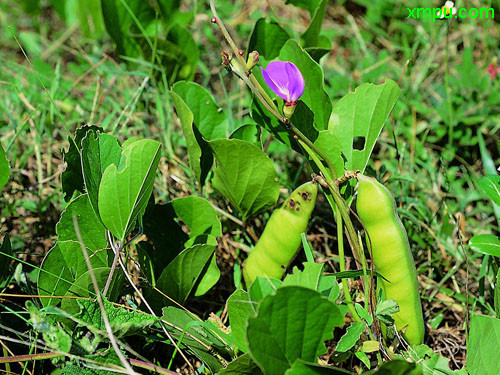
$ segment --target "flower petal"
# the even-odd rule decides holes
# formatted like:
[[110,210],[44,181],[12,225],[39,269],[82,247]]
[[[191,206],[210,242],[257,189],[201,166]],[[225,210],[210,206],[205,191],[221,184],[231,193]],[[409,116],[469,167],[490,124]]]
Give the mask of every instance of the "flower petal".
[[292,62],[287,62],[285,66],[289,82],[288,86],[290,94],[289,102],[296,102],[302,95],[304,91],[305,85],[304,79],[301,73],[294,63],[290,63]]
[[261,67],[261,71],[264,79],[266,83],[273,92],[280,97],[285,100],[287,100],[288,96],[285,92],[285,94],[281,93],[280,89],[278,88],[266,70]]

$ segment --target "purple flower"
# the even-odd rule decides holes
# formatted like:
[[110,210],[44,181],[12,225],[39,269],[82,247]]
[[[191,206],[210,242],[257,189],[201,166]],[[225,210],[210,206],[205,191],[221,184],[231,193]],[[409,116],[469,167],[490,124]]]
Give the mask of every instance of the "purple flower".
[[304,91],[305,84],[304,79],[300,71],[293,63],[284,61],[273,61],[267,65],[266,69],[261,68],[264,80],[273,92],[284,100],[285,100],[285,106],[295,106],[298,100]]

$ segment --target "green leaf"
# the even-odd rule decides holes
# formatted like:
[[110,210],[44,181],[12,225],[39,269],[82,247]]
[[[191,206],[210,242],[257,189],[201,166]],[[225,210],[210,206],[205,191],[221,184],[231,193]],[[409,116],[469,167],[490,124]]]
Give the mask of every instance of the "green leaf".
[[220,110],[212,96],[205,88],[196,83],[182,81],[176,83],[172,88],[172,92],[175,92],[184,102],[193,114],[193,122],[203,138],[209,141],[217,139],[226,138],[226,115]]
[[318,5],[314,13],[312,16],[311,21],[308,28],[302,36],[302,39],[304,43],[304,47],[314,47],[318,46],[319,40],[319,35],[321,31],[321,28],[327,5],[329,2],[329,0],[322,0]]
[[157,288],[176,301],[180,303],[184,303],[190,294],[208,262],[210,261],[216,246],[204,244],[205,245],[196,245],[183,251],[168,265],[162,273],[157,282]]
[[218,375],[262,375],[262,373],[258,366],[253,361],[249,354],[243,354],[236,359],[229,363],[227,367],[219,372]]
[[[407,352],[402,352],[404,358],[413,363],[417,364],[414,370],[409,374],[414,375],[422,375],[420,374],[429,375],[433,374],[446,375],[469,375],[467,371],[464,369],[452,371],[449,367],[449,359],[442,356],[438,353],[435,353],[432,349],[423,344],[421,345],[411,347]],[[382,374],[391,374],[388,369]],[[402,370],[399,374],[405,374]]]
[[286,371],[285,375],[340,375],[353,374],[350,372],[339,368],[331,367],[327,367],[321,366],[315,363],[310,363],[303,361],[299,359],[294,362],[291,368]]
[[308,362],[315,362],[318,356],[326,352],[324,341],[333,338],[333,328],[343,324],[343,318],[337,306],[313,290],[294,286],[278,288],[276,294],[265,297],[259,304],[257,316],[249,319],[247,331],[247,336],[250,352],[252,357],[265,374],[284,374],[287,370],[298,358]]
[[249,40],[247,51],[258,51],[260,55],[269,61],[272,60],[278,56],[281,48],[290,37],[286,31],[282,29],[278,23],[272,21],[268,21],[264,18],[260,18],[255,24]]
[[473,237],[469,240],[470,249],[477,252],[498,257],[500,257],[500,238],[494,235],[488,234],[480,234],[482,235],[477,235]]
[[376,317],[386,324],[391,325],[395,323],[392,317],[392,314],[399,312],[399,307],[396,301],[389,299],[390,300],[385,300],[378,303],[377,304],[375,312]]
[[[142,329],[150,326],[158,322],[159,318],[146,313],[128,310],[121,307],[116,307],[104,297],[103,302],[107,317],[114,335],[118,338],[131,335]],[[99,305],[97,301],[93,299],[87,300],[77,300],[80,310],[75,317],[81,321],[80,325],[84,324],[91,332],[94,327],[99,331],[107,331],[102,317],[102,313]]]
[[213,156],[207,142],[203,139],[194,122],[194,115],[188,106],[178,94],[171,90],[170,95],[175,106],[178,117],[179,117],[183,134],[186,140],[189,162],[190,167],[194,173],[197,180],[201,187],[203,186],[208,173],[213,163]]
[[144,139],[133,143],[124,148],[118,169],[115,164],[110,164],[104,172],[99,189],[98,204],[102,222],[111,233],[122,242],[131,230],[138,216],[143,214],[152,191],[157,168],[160,158],[160,144],[156,141]]
[[369,84],[364,84],[358,87],[353,93],[349,93],[337,102],[333,109],[331,120],[328,129],[337,136],[342,146],[342,152],[346,159],[345,169],[350,170],[354,170],[358,169],[363,172],[367,164],[377,139],[383,127],[385,121],[394,107],[401,90],[393,80],[387,80],[384,84],[377,85]]
[[346,352],[352,348],[353,348],[360,338],[361,334],[362,334],[366,327],[365,323],[361,322],[353,322],[347,329],[346,333],[343,335],[337,344],[335,351],[341,353]]
[[73,216],[76,216],[81,236],[86,248],[93,252],[97,250],[106,249],[107,243],[104,227],[95,213],[91,205],[89,197],[86,193],[72,200],[62,213],[59,221],[56,225],[56,231],[59,243],[66,241],[70,241],[79,242],[78,238],[76,234],[73,220]]
[[275,291],[282,286],[282,282],[280,280],[272,278],[258,276],[251,285],[249,289],[249,295],[250,299],[254,302],[259,302],[265,297],[269,295],[274,294]]
[[65,195],[64,198],[67,201],[71,200],[75,191],[82,193],[85,193],[81,159],[81,142],[88,132],[97,133],[103,130],[102,128],[95,126],[88,126],[86,125],[76,130],[75,137],[68,137],[69,147],[67,151],[63,150],[63,159],[66,164],[66,168],[61,177],[62,190]]
[[300,47],[296,41],[291,39],[287,41],[281,50],[279,56],[280,60],[293,62],[301,72],[305,81],[305,89],[301,99],[311,110],[314,114],[314,125],[318,131],[328,129],[328,124],[332,109],[331,101],[324,89],[324,79],[323,72],[320,66]]
[[219,281],[221,274],[220,270],[217,265],[216,258],[215,254],[214,254],[207,269],[204,273],[199,282],[194,293],[195,297],[201,296],[205,294]]
[[259,127],[254,124],[247,124],[242,126],[237,129],[230,135],[229,139],[238,139],[246,141],[256,145],[257,147],[261,147],[261,131]]
[[334,302],[336,301],[340,294],[340,288],[336,280],[336,277],[332,275],[322,275],[319,282],[318,289],[317,289],[322,295],[326,297],[330,300]]
[[291,4],[306,10],[309,12],[311,17],[313,17],[313,16],[321,1],[322,0],[286,0],[286,4]]
[[422,375],[422,370],[418,369],[414,363],[410,363],[403,360],[395,360],[385,363],[377,370],[369,372],[365,374],[376,375]]
[[469,339],[467,343],[467,368],[471,375],[497,374],[498,370],[498,365],[497,361],[493,359],[498,357],[498,349],[500,346],[500,319],[495,318],[482,315],[473,314],[470,323]]
[[478,180],[478,184],[481,189],[496,205],[500,206],[500,176],[496,175],[487,175]]
[[10,239],[9,233],[6,233],[3,239],[2,245],[0,247],[0,281],[7,279],[10,274],[9,269],[12,259],[13,258],[9,257],[13,255]]
[[99,218],[98,203],[98,197],[99,187],[104,170],[111,164],[119,165],[122,151],[117,139],[113,136],[106,134],[96,134],[89,131],[82,141],[81,159],[82,165],[83,175],[86,191],[89,197],[91,206]]
[[251,316],[255,314],[256,303],[250,300],[248,293],[242,290],[237,290],[227,299],[227,311],[228,313],[231,331],[231,335],[240,350],[244,352],[248,352],[248,346],[246,340],[246,330],[248,319]]
[[264,152],[252,144],[245,141],[234,139],[230,140],[226,139],[209,142],[216,160],[213,183],[214,188],[221,192],[241,214],[244,220],[250,216],[258,213],[275,204],[279,195],[279,185],[277,181],[277,175],[272,162]]
[[5,152],[1,144],[0,145],[0,191],[5,186],[8,180],[10,174],[10,170],[9,163],[6,157]]
[[324,154],[332,163],[334,167],[336,174],[335,178],[344,175],[344,160],[342,157],[342,145],[340,141],[336,135],[332,131],[328,130],[323,130],[318,133],[318,137],[314,142],[315,146],[319,148]]
[[290,286],[292,285],[301,286],[315,290],[317,290],[319,286],[319,280],[320,280],[323,268],[323,264],[308,262],[303,263],[304,268],[301,272],[296,265],[293,269],[293,273],[287,275],[283,281],[283,286]]

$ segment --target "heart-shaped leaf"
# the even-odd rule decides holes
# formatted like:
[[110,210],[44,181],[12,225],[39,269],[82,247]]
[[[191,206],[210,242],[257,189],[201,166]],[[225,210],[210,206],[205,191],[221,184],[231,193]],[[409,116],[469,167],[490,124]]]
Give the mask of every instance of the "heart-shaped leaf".
[[152,191],[155,177],[160,158],[160,144],[152,140],[138,140],[124,147],[119,167],[111,163],[106,169],[102,177],[99,189],[98,202],[99,211],[102,221],[108,230],[117,238],[122,241],[132,229],[138,216],[143,214]]
[[235,139],[230,140],[226,139],[209,142],[216,160],[213,183],[214,188],[221,192],[241,214],[245,220],[249,217],[275,204],[279,194],[279,186],[275,169],[271,161],[264,152],[254,145],[248,142]]

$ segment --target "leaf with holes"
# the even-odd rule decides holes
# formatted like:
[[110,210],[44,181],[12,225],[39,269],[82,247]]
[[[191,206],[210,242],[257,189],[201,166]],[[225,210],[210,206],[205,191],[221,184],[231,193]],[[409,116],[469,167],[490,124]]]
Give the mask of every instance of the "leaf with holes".
[[340,141],[342,152],[346,159],[345,168],[348,170],[354,170],[358,169],[363,172],[367,164],[377,139],[383,127],[384,123],[391,112],[399,96],[400,89],[395,82],[391,80],[387,80],[384,84],[377,85],[369,84],[364,84],[360,86],[352,93],[348,94],[338,101],[334,107],[328,128],[331,132],[335,134]]

